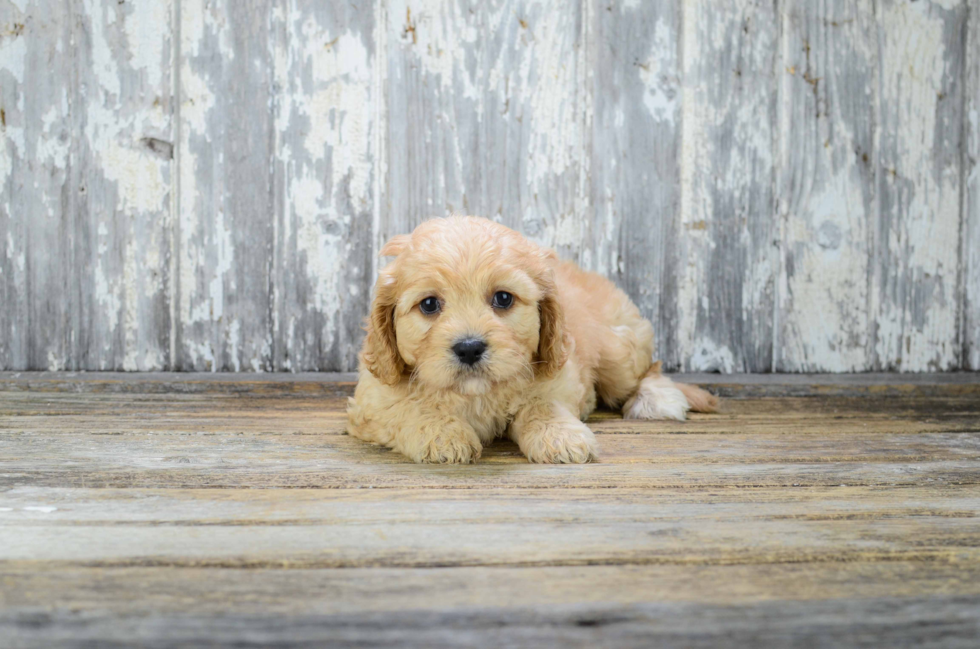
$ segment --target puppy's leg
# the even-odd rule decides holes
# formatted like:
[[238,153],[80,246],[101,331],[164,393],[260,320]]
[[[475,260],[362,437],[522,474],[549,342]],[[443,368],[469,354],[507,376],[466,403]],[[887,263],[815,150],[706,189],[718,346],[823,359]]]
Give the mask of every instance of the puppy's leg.
[[540,401],[533,401],[522,408],[511,423],[508,430],[509,435],[518,445],[530,462],[537,463],[585,463],[597,458],[597,444],[593,432],[563,405],[556,401]]
[[659,420],[666,419],[684,421],[690,405],[685,395],[669,378],[662,376],[658,372],[647,376],[641,380],[636,393],[626,401],[622,410],[625,419]]
[[389,447],[419,463],[469,463],[478,458],[483,450],[480,440],[474,429],[465,422],[431,404],[420,403],[406,394],[379,384],[368,377],[362,377],[354,399],[348,401],[348,430],[350,434],[364,440]]
[[423,415],[406,421],[395,433],[392,448],[418,463],[471,463],[481,456],[482,449],[480,439],[472,427],[455,417],[427,417]]
[[651,420],[664,419],[685,420],[687,411],[704,412],[717,412],[718,398],[702,389],[688,384],[675,383],[660,373],[661,364],[658,362],[653,364],[646,376],[642,379],[636,392],[623,406],[624,419],[644,419]]

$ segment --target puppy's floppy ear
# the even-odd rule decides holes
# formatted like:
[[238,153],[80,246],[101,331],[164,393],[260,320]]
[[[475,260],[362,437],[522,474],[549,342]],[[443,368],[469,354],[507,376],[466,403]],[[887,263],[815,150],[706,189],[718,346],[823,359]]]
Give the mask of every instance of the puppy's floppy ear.
[[367,369],[384,384],[391,385],[396,384],[401,378],[405,370],[405,364],[397,349],[395,326],[395,307],[396,303],[395,280],[391,274],[382,271],[378,281],[376,293],[367,322],[367,333],[362,354],[362,361]]
[[539,343],[537,356],[539,363],[535,365],[536,372],[540,375],[546,377],[554,376],[563,366],[567,359],[568,350],[565,332],[564,314],[557,296],[557,290],[553,278],[549,276],[542,284],[544,289],[544,295],[539,302],[539,312],[540,322]]

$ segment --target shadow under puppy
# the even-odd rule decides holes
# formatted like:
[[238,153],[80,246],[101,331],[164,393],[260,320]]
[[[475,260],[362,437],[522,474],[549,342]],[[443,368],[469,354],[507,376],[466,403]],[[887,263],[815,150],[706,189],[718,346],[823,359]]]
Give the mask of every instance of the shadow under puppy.
[[595,435],[583,422],[600,400],[632,419],[684,419],[687,411],[714,412],[718,399],[697,387],[674,383],[660,374],[660,363],[652,363],[654,331],[626,295],[608,280],[558,259],[555,252],[537,245],[510,229],[480,217],[447,217],[424,222],[410,235],[395,236],[381,253],[395,258],[380,272],[360,360],[359,380],[348,410],[350,435],[389,447],[418,462],[465,463],[480,457],[482,446],[507,433],[531,462],[582,464],[598,457]]

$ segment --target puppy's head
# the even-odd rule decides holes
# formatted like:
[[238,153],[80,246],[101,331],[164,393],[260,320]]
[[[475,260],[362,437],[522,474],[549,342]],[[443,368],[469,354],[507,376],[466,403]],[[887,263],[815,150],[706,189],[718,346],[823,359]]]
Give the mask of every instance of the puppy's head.
[[464,394],[484,394],[496,384],[553,375],[565,363],[566,351],[563,319],[553,276],[554,253],[528,241],[512,230],[482,218],[451,217],[426,221],[411,234],[394,237],[383,249],[382,255],[396,258],[380,272],[370,316],[362,363],[382,382],[391,384],[410,379],[436,389],[449,389]]

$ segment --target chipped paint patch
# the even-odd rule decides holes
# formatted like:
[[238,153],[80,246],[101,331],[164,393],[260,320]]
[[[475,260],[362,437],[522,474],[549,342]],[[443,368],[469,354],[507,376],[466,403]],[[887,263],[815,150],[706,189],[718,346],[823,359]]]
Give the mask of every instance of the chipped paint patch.
[[677,88],[679,81],[674,75],[677,68],[677,42],[673,31],[661,17],[654,26],[654,34],[649,54],[645,61],[635,63],[639,69],[639,77],[645,89],[643,100],[647,110],[656,122],[665,122],[672,125],[678,112],[677,100],[679,95]]
[[887,227],[879,244],[886,249],[892,267],[881,270],[876,354],[881,365],[907,371],[938,371],[950,369],[958,362],[956,284],[959,237],[959,166],[944,163],[939,154],[956,143],[936,140],[941,98],[956,81],[948,76],[945,34],[948,21],[956,21],[956,14],[937,11],[938,3],[891,4],[881,13],[883,133],[882,137],[883,191],[881,201]]

